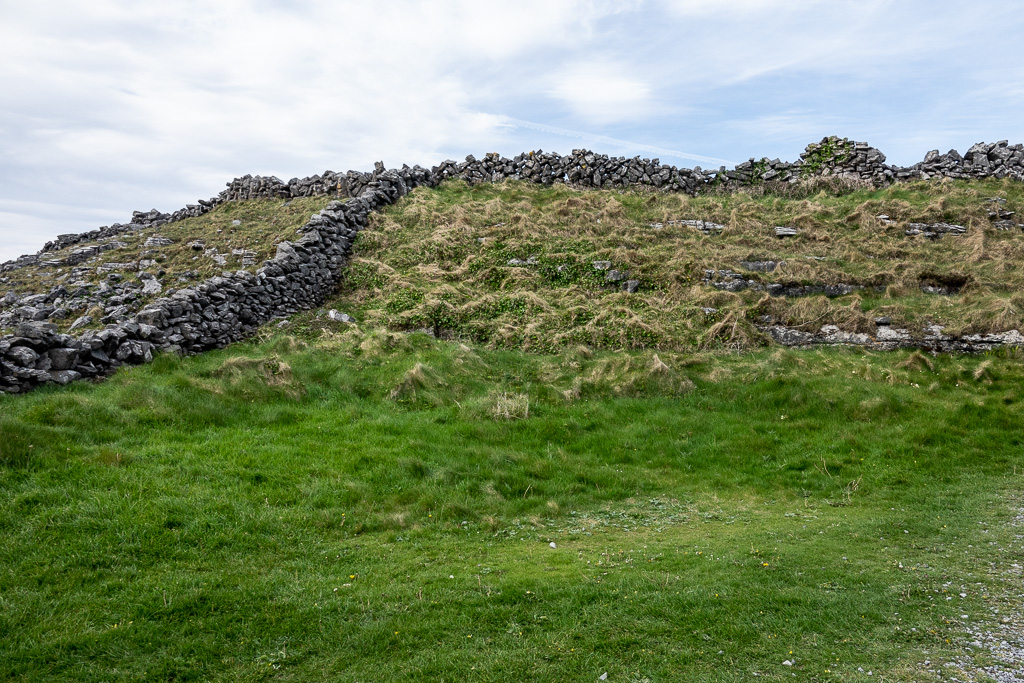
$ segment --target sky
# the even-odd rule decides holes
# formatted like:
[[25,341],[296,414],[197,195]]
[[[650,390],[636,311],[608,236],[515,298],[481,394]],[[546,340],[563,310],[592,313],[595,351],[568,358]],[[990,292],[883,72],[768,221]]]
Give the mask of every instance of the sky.
[[250,0],[189,1],[81,0],[0,0],[0,261],[35,252],[53,236],[128,221],[133,210],[171,211],[217,194],[234,177],[250,173],[289,179],[330,171],[369,170],[377,159],[392,167],[498,152],[510,157],[532,149],[567,153],[581,147],[612,155],[654,157],[677,166],[710,168],[762,157],[795,160],[807,144],[833,134],[873,144],[894,164],[915,164],[931,149],[964,151],[978,141],[1024,142],[1024,67],[1016,39],[1024,33],[1024,10],[1015,0],[534,0],[324,1]]

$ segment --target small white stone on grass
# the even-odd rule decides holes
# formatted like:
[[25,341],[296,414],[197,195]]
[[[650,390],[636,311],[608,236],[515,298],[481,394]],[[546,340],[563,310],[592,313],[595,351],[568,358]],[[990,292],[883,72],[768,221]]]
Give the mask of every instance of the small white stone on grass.
[[342,313],[334,309],[330,309],[328,313],[328,318],[333,321],[348,323],[354,323],[356,322],[354,318],[348,314]]
[[554,549],[555,548],[557,547],[555,542],[550,542],[549,545],[549,547]]

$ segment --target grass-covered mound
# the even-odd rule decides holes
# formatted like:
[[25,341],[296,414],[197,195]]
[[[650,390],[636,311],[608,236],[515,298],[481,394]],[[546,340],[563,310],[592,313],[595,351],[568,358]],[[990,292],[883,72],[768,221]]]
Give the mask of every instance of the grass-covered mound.
[[[453,181],[435,189],[421,188],[375,217],[371,228],[360,234],[335,307],[370,323],[396,330],[429,329],[441,335],[472,340],[493,347],[551,351],[583,344],[605,348],[692,349],[722,346],[752,348],[767,342],[756,326],[767,320],[811,333],[830,323],[850,332],[876,332],[876,318],[917,333],[936,323],[953,335],[1024,329],[1024,234],[1007,215],[1024,205],[1024,190],[1018,182],[990,180],[909,183],[878,189],[825,181],[727,194],[697,196],[648,192],[578,191],[562,186],[544,188],[517,182],[471,186]],[[917,224],[954,224],[967,230],[930,239],[925,234],[906,235]],[[848,284],[851,293],[831,297],[816,290]],[[737,277],[760,286],[729,292]],[[722,227],[704,231],[682,221],[706,221]],[[798,229],[794,237],[776,237],[778,226]],[[768,296],[768,285],[781,285],[785,296]]]
[[918,661],[940,662],[959,650],[965,624],[985,626],[1008,612],[999,583],[1004,566],[1020,559],[1006,521],[1023,471],[1020,391],[1024,367],[1016,356],[957,358],[894,353],[768,351],[720,357],[659,351],[612,353],[576,348],[546,356],[343,326],[319,339],[278,337],[185,359],[164,356],[97,385],[83,384],[0,399],[0,676],[5,680],[591,680],[631,681],[788,679],[859,680],[858,666],[878,680],[929,680]]

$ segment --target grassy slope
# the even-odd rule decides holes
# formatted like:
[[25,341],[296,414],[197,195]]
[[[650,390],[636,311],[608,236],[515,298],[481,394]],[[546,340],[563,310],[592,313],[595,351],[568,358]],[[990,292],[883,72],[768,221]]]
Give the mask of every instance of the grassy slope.
[[[254,253],[256,265],[248,268],[253,270],[276,253],[275,244],[283,240],[296,239],[296,230],[329,202],[330,198],[297,198],[288,202],[266,199],[226,203],[201,216],[164,225],[157,228],[125,233],[112,238],[125,246],[103,252],[89,261],[70,267],[27,267],[16,270],[0,279],[0,291],[10,290],[20,294],[43,293],[60,284],[68,285],[72,282],[98,283],[107,279],[108,274],[98,268],[116,263],[136,263],[143,259],[154,260],[155,264],[144,270],[153,274],[164,273],[160,278],[165,287],[185,287],[228,270],[242,269],[242,255],[233,254],[232,250],[245,250]],[[226,257],[226,265],[220,265],[212,258],[187,246],[197,239]],[[86,242],[46,254],[45,259],[64,259]],[[145,247],[146,239],[158,235],[172,241],[170,245],[159,247]],[[62,324],[66,326],[86,310],[75,310]],[[79,275],[70,278],[72,268],[83,268]],[[140,270],[133,268],[124,275],[132,277]]]
[[0,676],[7,680],[591,680],[608,671],[610,680],[745,680],[755,671],[770,679],[851,680],[861,666],[878,680],[927,680],[914,663],[954,652],[964,613],[974,624],[996,618],[999,568],[1020,557],[1002,523],[1010,513],[1006,494],[1021,486],[1020,359],[782,351],[730,356],[570,352],[544,357],[341,327],[311,345],[281,337],[186,359],[163,358],[95,386],[84,384],[0,399]]
[[[765,350],[739,355],[693,354],[694,347],[757,345],[749,320],[767,312],[790,321],[869,327],[877,314],[917,328],[932,320],[962,331],[1019,327],[1021,235],[987,228],[987,196],[1005,196],[1010,210],[1022,202],[1018,185],[994,182],[909,185],[842,195],[699,197],[580,192],[515,185],[422,189],[386,212],[359,239],[351,272],[332,305],[358,316],[360,328],[327,322],[320,311],[296,316],[292,327],[301,338],[275,337],[190,359],[163,358],[98,385],[83,384],[0,401],[0,678],[16,680],[479,680],[596,678],[607,670],[610,680],[746,680],[754,671],[769,679],[850,680],[871,669],[875,680],[928,680],[915,663],[957,652],[964,613],[975,624],[1008,612],[999,572],[1021,555],[1006,527],[1022,470],[1019,393],[1024,367],[1015,351],[982,358]],[[788,265],[763,281],[885,283],[885,294],[764,301],[755,293],[728,294],[694,286],[705,268],[737,268],[739,259],[784,258]],[[303,215],[279,216],[277,204],[239,203],[210,215],[201,235],[184,223],[174,239],[222,239],[237,216],[286,231]],[[902,235],[908,220],[963,222],[971,233],[933,243]],[[922,273],[968,275],[971,284],[956,297],[925,296],[916,288]],[[600,259],[632,272],[643,284],[633,296],[607,286],[589,262]],[[720,237],[651,222],[693,217],[728,224]],[[434,326],[455,342],[386,331]],[[771,237],[773,225],[797,225],[802,235],[784,242]],[[873,218],[880,212],[903,222],[887,228]],[[509,267],[508,259],[531,257],[537,266]]]
[[[813,330],[830,322],[851,331],[874,332],[874,318],[888,315],[895,325],[920,330],[930,323],[944,324],[950,333],[1002,331],[1023,327],[1024,239],[1020,230],[999,231],[990,226],[988,197],[1003,197],[1009,210],[1024,206],[1024,189],[1010,181],[913,183],[880,190],[861,189],[838,196],[802,186],[781,195],[768,192],[694,197],[666,194],[575,191],[565,187],[541,188],[520,183],[473,186],[451,182],[436,190],[420,189],[379,216],[357,241],[355,258],[335,306],[373,324],[396,329],[433,328],[492,346],[549,351],[582,343],[608,348],[690,349],[723,345],[748,348],[764,342],[750,324],[766,314],[783,323]],[[700,283],[706,269],[743,271],[741,260],[785,260],[774,274],[744,274],[767,283],[866,285],[870,288],[844,297],[766,298],[758,292],[725,293]],[[955,222],[969,227],[969,234],[932,240],[904,235],[908,222]],[[604,272],[593,270],[594,260],[607,260],[640,281],[642,290],[632,295],[604,282]],[[920,282],[945,278],[966,280],[962,293],[952,297],[923,294]],[[728,226],[721,235],[706,236],[691,227],[666,224],[679,219],[705,219]],[[773,236],[776,225],[796,226],[801,234],[785,241]],[[532,259],[536,266],[508,266],[509,259]],[[888,214],[897,224],[884,226],[875,216]]]

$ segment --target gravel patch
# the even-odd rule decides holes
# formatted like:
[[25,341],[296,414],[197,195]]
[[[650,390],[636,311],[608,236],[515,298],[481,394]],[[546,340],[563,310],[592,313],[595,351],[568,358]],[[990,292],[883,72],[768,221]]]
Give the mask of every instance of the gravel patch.
[[[1024,508],[1020,508],[1011,524],[1015,528],[1014,541],[1007,550],[1010,555],[1001,567],[993,567],[998,581],[1003,584],[1001,605],[990,607],[991,620],[975,625],[968,621],[964,625],[967,640],[962,654],[946,663],[941,674],[947,680],[967,683],[990,681],[1001,683],[1024,683]],[[940,668],[927,661],[919,663],[926,669],[936,670]]]

